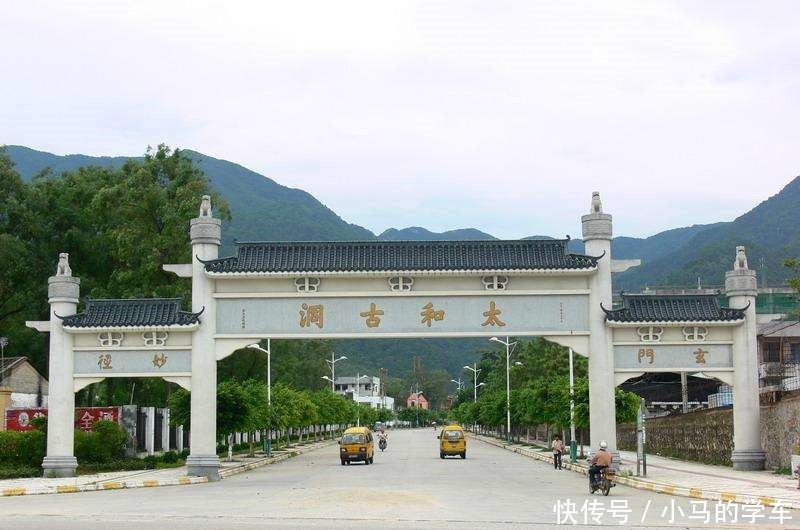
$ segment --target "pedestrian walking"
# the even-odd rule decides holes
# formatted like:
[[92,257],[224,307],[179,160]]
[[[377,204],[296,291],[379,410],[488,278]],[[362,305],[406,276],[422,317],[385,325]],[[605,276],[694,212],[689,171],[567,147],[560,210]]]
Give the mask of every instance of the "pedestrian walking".
[[562,464],[562,456],[565,450],[565,445],[560,436],[561,435],[555,435],[552,444],[554,467],[557,471],[563,469]]

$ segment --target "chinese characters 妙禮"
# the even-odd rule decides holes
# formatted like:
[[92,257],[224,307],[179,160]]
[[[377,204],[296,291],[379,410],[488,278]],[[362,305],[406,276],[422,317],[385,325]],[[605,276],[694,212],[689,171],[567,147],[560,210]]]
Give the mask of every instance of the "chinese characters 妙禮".
[[97,363],[100,368],[104,370],[113,369],[112,362],[112,355],[109,353],[105,354],[100,354],[98,358],[98,362]]
[[301,305],[300,318],[299,323],[301,327],[309,327],[313,324],[316,324],[318,328],[323,328],[324,324],[324,307],[321,305],[309,305],[304,303]]
[[153,358],[152,362],[155,367],[160,369],[160,368],[166,364],[167,360],[168,357],[163,353],[159,354],[155,354]]

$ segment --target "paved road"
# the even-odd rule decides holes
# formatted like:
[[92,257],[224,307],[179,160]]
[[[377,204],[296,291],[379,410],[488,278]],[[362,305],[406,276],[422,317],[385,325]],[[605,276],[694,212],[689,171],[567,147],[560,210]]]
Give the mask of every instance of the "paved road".
[[[618,486],[609,497],[588,496],[584,477],[568,471],[556,471],[544,464],[477,441],[470,441],[467,459],[440,460],[433,430],[392,431],[388,451],[376,454],[374,466],[358,464],[341,467],[335,445],[284,462],[211,484],[71,494],[0,498],[0,528],[4,529],[170,529],[315,529],[370,528],[393,529],[473,529],[556,528],[555,503],[569,499],[577,506],[576,522],[583,522],[583,501],[598,500],[607,511],[611,501],[626,501],[631,514],[624,528],[668,528],[669,515],[660,516],[672,501],[688,515],[693,511],[688,499],[666,496]],[[714,523],[714,507],[710,502],[711,525],[675,516],[682,528],[721,528],[727,525]],[[743,524],[739,527],[763,528],[771,522],[761,518],[756,525]],[[606,525],[618,526],[607,512],[600,521]],[[782,528],[800,528],[800,512],[797,521],[788,521]],[[644,524],[639,524],[649,502]]]

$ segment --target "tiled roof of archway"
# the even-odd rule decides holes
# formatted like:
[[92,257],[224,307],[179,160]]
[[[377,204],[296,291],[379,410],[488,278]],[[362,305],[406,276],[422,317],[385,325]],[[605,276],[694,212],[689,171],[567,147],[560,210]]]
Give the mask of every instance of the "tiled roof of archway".
[[256,242],[238,243],[237,255],[204,262],[206,271],[214,273],[260,273],[398,271],[459,271],[482,270],[504,271],[527,270],[571,270],[594,269],[600,257],[596,257],[567,253],[567,240],[490,240],[486,241],[373,241],[351,242]]
[[84,312],[62,318],[64,327],[76,328],[157,327],[180,326],[190,326],[199,322],[199,313],[194,313],[181,310],[181,298],[154,298],[152,299],[86,299]]
[[720,307],[716,294],[678,295],[622,294],[622,307],[612,310],[604,309],[608,321],[617,322],[700,322],[723,321],[735,321],[743,319],[745,310]]

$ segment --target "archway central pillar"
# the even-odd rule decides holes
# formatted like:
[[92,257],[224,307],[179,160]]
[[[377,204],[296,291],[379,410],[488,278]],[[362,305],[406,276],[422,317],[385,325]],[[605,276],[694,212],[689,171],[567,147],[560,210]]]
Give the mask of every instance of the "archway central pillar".
[[592,206],[589,214],[582,216],[582,234],[586,245],[585,254],[593,256],[602,256],[597,265],[597,271],[590,279],[589,312],[589,323],[590,333],[588,359],[589,381],[590,431],[590,443],[592,452],[596,450],[604,440],[614,457],[615,462],[619,462],[619,454],[616,448],[615,388],[613,350],[610,331],[606,326],[605,315],[600,306],[612,308],[611,258],[612,216],[602,211],[599,193],[593,192]]
[[216,304],[213,295],[214,288],[213,281],[206,277],[203,263],[199,260],[210,260],[218,258],[221,235],[221,221],[212,217],[210,198],[204,195],[200,211],[200,216],[190,221],[190,235],[192,247],[192,311],[196,312],[203,311],[200,324],[192,337],[191,377],[190,455],[187,459],[187,474],[193,476],[204,476],[212,480],[219,480],[219,470],[220,462],[216,452],[216,441],[217,364],[214,343],[214,337],[216,322]]
[[50,308],[48,423],[47,430],[47,451],[42,463],[44,477],[75,477],[78,463],[74,453],[74,411],[75,399],[73,377],[73,336],[64,331],[61,317],[75,315],[79,298],[80,279],[72,276],[67,254],[60,254],[56,276],[48,278],[48,293]]

